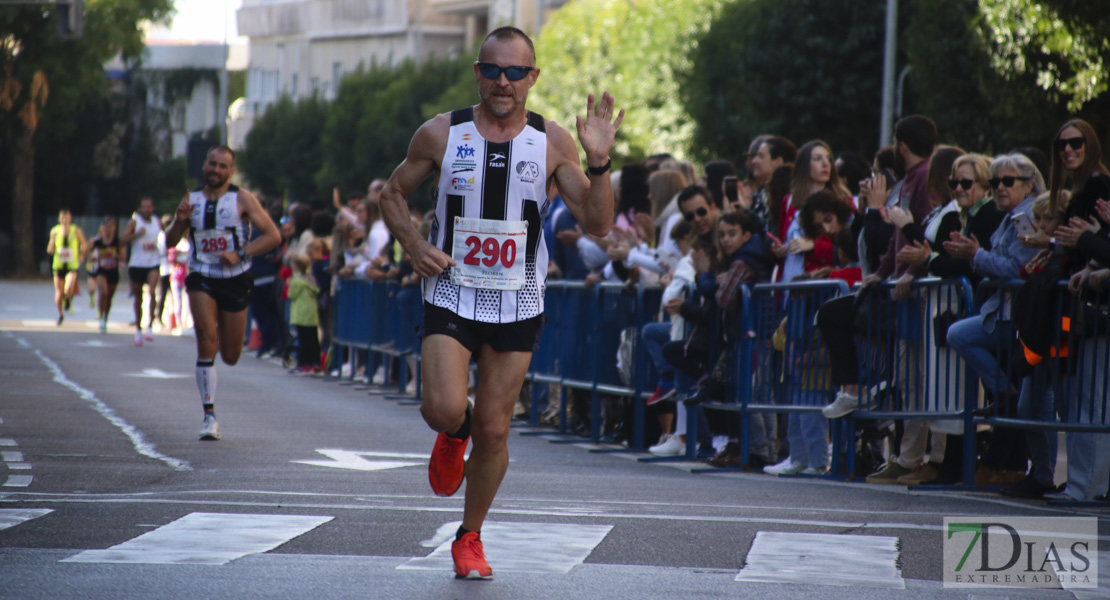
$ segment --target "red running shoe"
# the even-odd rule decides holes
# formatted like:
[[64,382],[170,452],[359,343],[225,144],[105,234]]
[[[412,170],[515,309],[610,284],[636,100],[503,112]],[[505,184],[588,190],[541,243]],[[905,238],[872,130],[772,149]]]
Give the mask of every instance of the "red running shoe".
[[467,532],[458,540],[452,543],[452,553],[457,579],[481,579],[486,580],[493,579],[492,569],[488,564],[484,556],[483,546],[478,532]]
[[465,464],[464,455],[469,439],[455,439],[440,431],[437,437],[430,459],[428,472],[430,485],[435,494],[441,496],[451,496],[458,490],[464,477],[464,468]]

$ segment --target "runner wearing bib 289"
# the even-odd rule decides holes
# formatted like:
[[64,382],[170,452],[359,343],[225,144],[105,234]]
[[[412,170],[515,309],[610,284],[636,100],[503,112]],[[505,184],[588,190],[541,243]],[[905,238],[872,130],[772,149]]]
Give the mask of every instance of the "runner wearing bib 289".
[[[189,265],[190,273],[185,280],[197,341],[196,381],[204,414],[200,440],[220,440],[219,426],[214,413],[216,382],[215,358],[217,351],[228,366],[236,364],[242,351],[248,308],[254,281],[249,273],[250,257],[266,253],[281,243],[281,237],[272,219],[250,192],[230,184],[230,179],[235,171],[235,154],[228,146],[218,145],[208,150],[203,169],[206,185],[187,194],[177,208],[174,220],[166,232],[165,246],[174,248],[188,230],[192,249]],[[251,241],[250,229],[252,225],[263,233]]]
[[[613,220],[613,194],[610,184],[608,154],[624,112],[614,116],[612,96],[605,92],[595,109],[594,95],[587,96],[586,117],[578,117],[577,130],[590,174],[585,173],[573,137],[559,125],[525,109],[526,96],[540,74],[531,40],[519,29],[502,26],[484,39],[474,69],[481,103],[432,118],[415,133],[405,159],[382,190],[380,204],[386,224],[411,257],[415,273],[424,278],[425,330],[421,355],[425,374],[421,414],[438,436],[429,465],[429,480],[436,495],[452,495],[467,480],[463,520],[452,549],[456,578],[492,579],[492,570],[485,559],[479,532],[508,466],[507,438],[514,403],[521,389],[543,319],[543,298],[548,261],[542,231],[549,184],[554,183],[583,228],[594,235],[606,235]],[[411,223],[406,198],[429,175],[437,177],[437,205],[429,239],[423,239]],[[468,407],[467,384],[468,364],[477,355],[479,385],[472,410]],[[468,461],[463,458],[471,435],[474,443]]]

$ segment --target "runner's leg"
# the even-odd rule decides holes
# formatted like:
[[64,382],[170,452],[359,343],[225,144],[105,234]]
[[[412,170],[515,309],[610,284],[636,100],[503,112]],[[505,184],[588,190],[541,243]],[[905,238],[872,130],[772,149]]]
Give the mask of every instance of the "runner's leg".
[[479,383],[471,425],[472,448],[465,470],[466,486],[464,515],[462,527],[470,531],[480,531],[507,469],[509,458],[507,443],[513,409],[523,384],[532,356],[531,352],[495,352],[487,345],[481,349],[478,360],[478,373]]
[[55,291],[54,298],[60,320],[63,316],[64,290],[65,279],[55,274],[53,279]]
[[242,351],[247,319],[247,308],[238,312],[218,311],[218,325],[219,347],[221,358],[228,365],[235,365],[238,361]]
[[467,405],[467,377],[471,354],[460,342],[446,335],[429,335],[423,339],[421,352],[422,368],[424,373],[435,373],[436,377],[426,378],[423,383],[421,414],[428,425],[435,431],[451,434],[456,432],[463,426]]
[[153,267],[147,274],[146,283],[148,298],[148,312],[147,339],[153,339],[152,332],[153,324],[162,317],[156,310],[157,306],[157,294],[160,276],[158,267]]
[[195,334],[197,346],[197,382],[202,402],[206,410],[210,409],[214,403],[216,382],[214,361],[218,346],[218,308],[215,300],[205,292],[199,291],[188,292],[191,311],[194,317]]

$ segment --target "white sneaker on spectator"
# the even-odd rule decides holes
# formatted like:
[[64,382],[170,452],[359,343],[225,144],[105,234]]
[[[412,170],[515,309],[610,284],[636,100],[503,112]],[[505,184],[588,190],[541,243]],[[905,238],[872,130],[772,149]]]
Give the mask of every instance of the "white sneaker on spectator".
[[839,418],[847,415],[855,411],[859,408],[859,399],[858,395],[850,394],[842,390],[836,394],[834,402],[822,408],[821,413],[827,418]]
[[385,382],[385,365],[380,365],[375,372],[372,378],[371,382],[375,385],[383,385]]
[[782,475],[791,475],[799,473],[806,469],[806,466],[792,461],[789,457],[778,464],[771,466],[766,466],[763,470],[764,473],[777,476]]
[[822,466],[820,467],[813,467],[807,468],[801,471],[800,474],[805,475],[825,475],[828,471],[828,467]]
[[655,456],[680,456],[684,454],[686,450],[686,442],[681,436],[673,434],[668,434],[668,436],[658,444],[649,448],[648,452]]

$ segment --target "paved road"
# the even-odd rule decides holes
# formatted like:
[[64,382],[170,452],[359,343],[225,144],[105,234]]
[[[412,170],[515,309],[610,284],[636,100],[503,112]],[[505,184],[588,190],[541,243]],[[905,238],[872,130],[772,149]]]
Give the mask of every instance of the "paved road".
[[[510,440],[512,463],[483,535],[496,578],[492,583],[453,580],[446,543],[461,518],[462,496],[438,499],[428,489],[425,459],[434,439],[413,407],[352,386],[286,374],[279,365],[246,355],[235,369],[220,365],[216,405],[224,438],[217,442],[197,441],[201,413],[193,378],[195,354],[192,338],[164,335],[138,349],[125,323],[117,322],[102,336],[83,297],[62,327],[55,327],[49,283],[0,282],[0,586],[0,598],[487,598],[968,598],[969,591],[941,588],[941,525],[944,515],[1061,516],[1095,514],[1102,525],[1101,550],[1109,550],[1105,513],[1063,510],[980,493],[913,491],[898,487],[746,474],[692,474],[688,463],[644,464],[636,454],[591,452],[590,444],[549,443],[554,436],[514,435]],[[1089,598],[1083,592],[975,589],[975,598]]]

